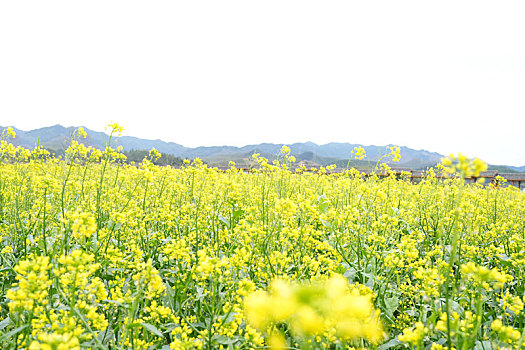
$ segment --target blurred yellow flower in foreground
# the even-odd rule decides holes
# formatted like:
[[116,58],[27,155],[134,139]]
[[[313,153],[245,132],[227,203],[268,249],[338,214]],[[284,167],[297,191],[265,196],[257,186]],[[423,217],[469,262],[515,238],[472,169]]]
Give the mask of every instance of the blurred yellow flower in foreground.
[[287,323],[295,336],[307,337],[329,333],[334,334],[341,340],[366,339],[372,343],[376,343],[383,339],[384,333],[379,317],[379,311],[374,308],[371,294],[363,295],[356,289],[350,290],[346,279],[338,274],[325,281],[321,281],[304,284],[290,283],[280,279],[274,280],[271,284],[269,292],[257,291],[248,296],[245,301],[245,309],[248,320],[252,326],[262,331],[277,323]]
[[451,154],[447,157],[441,159],[441,162],[443,165],[446,173],[452,174],[457,172],[460,176],[464,177],[479,176],[481,172],[486,171],[488,167],[486,163],[478,158],[472,160],[467,158],[464,154],[458,153],[458,157]]

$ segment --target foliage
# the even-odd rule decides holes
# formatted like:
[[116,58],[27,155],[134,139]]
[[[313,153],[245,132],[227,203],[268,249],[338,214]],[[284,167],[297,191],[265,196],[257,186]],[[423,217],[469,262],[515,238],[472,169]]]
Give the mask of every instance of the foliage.
[[[78,142],[83,133],[79,129],[61,160],[51,157],[42,148],[29,151],[9,144],[7,132],[1,135],[0,161],[0,349],[164,349],[299,348],[444,349],[470,349],[521,348],[524,336],[525,224],[524,195],[512,188],[466,185],[459,177],[440,181],[435,174],[446,171],[442,166],[428,171],[424,180],[417,184],[394,177],[386,165],[377,168],[392,176],[364,178],[354,169],[331,175],[324,168],[314,173],[289,170],[294,159],[285,147],[274,162],[254,154],[255,172],[246,174],[232,166],[227,172],[211,168],[198,159],[177,169],[152,164],[161,155],[153,150],[136,166],[127,165],[124,153],[112,147],[112,138],[119,130],[115,124],[104,151],[86,147]],[[463,158],[445,163],[468,172],[483,169],[483,164]],[[379,332],[356,332],[366,322]]]
[[[164,154],[153,162],[155,165],[164,166],[168,165],[171,166],[178,167],[182,165],[184,161],[180,157],[176,157],[172,155],[168,154]],[[137,164],[141,163],[143,159],[148,157],[150,151],[146,150],[132,150],[128,151],[123,152],[127,159],[127,163],[133,163]]]

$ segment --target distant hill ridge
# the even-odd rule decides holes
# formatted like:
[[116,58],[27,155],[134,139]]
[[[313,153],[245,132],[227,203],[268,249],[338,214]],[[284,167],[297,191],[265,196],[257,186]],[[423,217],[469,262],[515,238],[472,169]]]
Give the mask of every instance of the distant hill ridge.
[[[125,151],[155,148],[162,153],[169,154],[179,157],[192,159],[198,157],[213,165],[225,165],[231,160],[241,165],[249,161],[252,154],[258,153],[269,159],[274,159],[284,144],[261,143],[241,147],[229,146],[205,146],[190,148],[176,143],[159,140],[151,140],[128,136],[115,137],[115,146],[122,146]],[[326,165],[334,163],[341,163],[349,158],[353,149],[360,146],[364,148],[369,162],[375,162],[387,152],[386,147],[392,145],[382,146],[366,146],[358,144],[344,143],[330,143],[322,145],[318,145],[312,142],[287,144],[298,161],[302,161],[310,165]],[[65,127],[60,124],[28,131],[24,131],[13,127],[18,136],[11,143],[32,149],[38,142],[41,146],[61,153],[68,145],[72,134],[78,127]],[[423,169],[439,162],[443,155],[425,150],[417,150],[402,146],[401,151],[401,160],[396,166],[415,169]],[[84,127],[88,137],[80,141],[85,144],[101,149],[105,148],[109,135],[103,132],[98,132]],[[525,167],[499,166],[509,171],[525,171]],[[6,129],[0,126],[0,130]]]

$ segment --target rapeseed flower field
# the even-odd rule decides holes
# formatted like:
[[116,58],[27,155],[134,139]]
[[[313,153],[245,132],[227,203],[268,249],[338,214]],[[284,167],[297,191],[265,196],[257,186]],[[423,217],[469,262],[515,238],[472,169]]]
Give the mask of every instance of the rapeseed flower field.
[[[8,143],[15,135],[10,129],[0,136],[0,349],[366,349],[518,349],[524,346],[525,195],[512,188],[464,184],[463,178],[483,171],[485,163],[461,155],[445,159],[442,165],[428,170],[424,179],[416,184],[391,172],[388,165],[378,163],[377,170],[389,175],[366,177],[354,169],[331,174],[331,168],[310,172],[290,169],[294,160],[286,146],[275,163],[254,154],[255,171],[246,173],[232,166],[227,172],[211,168],[197,159],[178,169],[154,166],[152,161],[161,155],[154,150],[139,164],[127,165],[121,150],[112,148],[112,139],[122,128],[113,123],[107,149],[100,151],[80,144],[85,131],[78,129],[63,159],[53,158],[40,146],[30,151]],[[399,160],[399,148],[392,147],[386,156]],[[364,149],[355,149],[354,159],[364,158]],[[456,174],[443,182],[437,177],[440,173]]]

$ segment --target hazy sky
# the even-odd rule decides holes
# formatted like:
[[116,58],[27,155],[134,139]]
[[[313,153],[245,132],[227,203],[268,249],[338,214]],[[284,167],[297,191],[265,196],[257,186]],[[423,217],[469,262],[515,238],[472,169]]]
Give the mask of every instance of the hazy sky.
[[66,126],[84,125],[101,132],[112,119],[125,126],[127,135],[177,142],[186,146],[211,145],[241,145],[264,142],[287,143],[311,141],[321,144],[334,141],[368,144],[395,144],[447,154],[461,152],[497,164],[525,165],[525,1],[291,1],[281,0],[198,1],[77,1],[0,1],[0,125],[12,125],[25,130],[59,123]]

